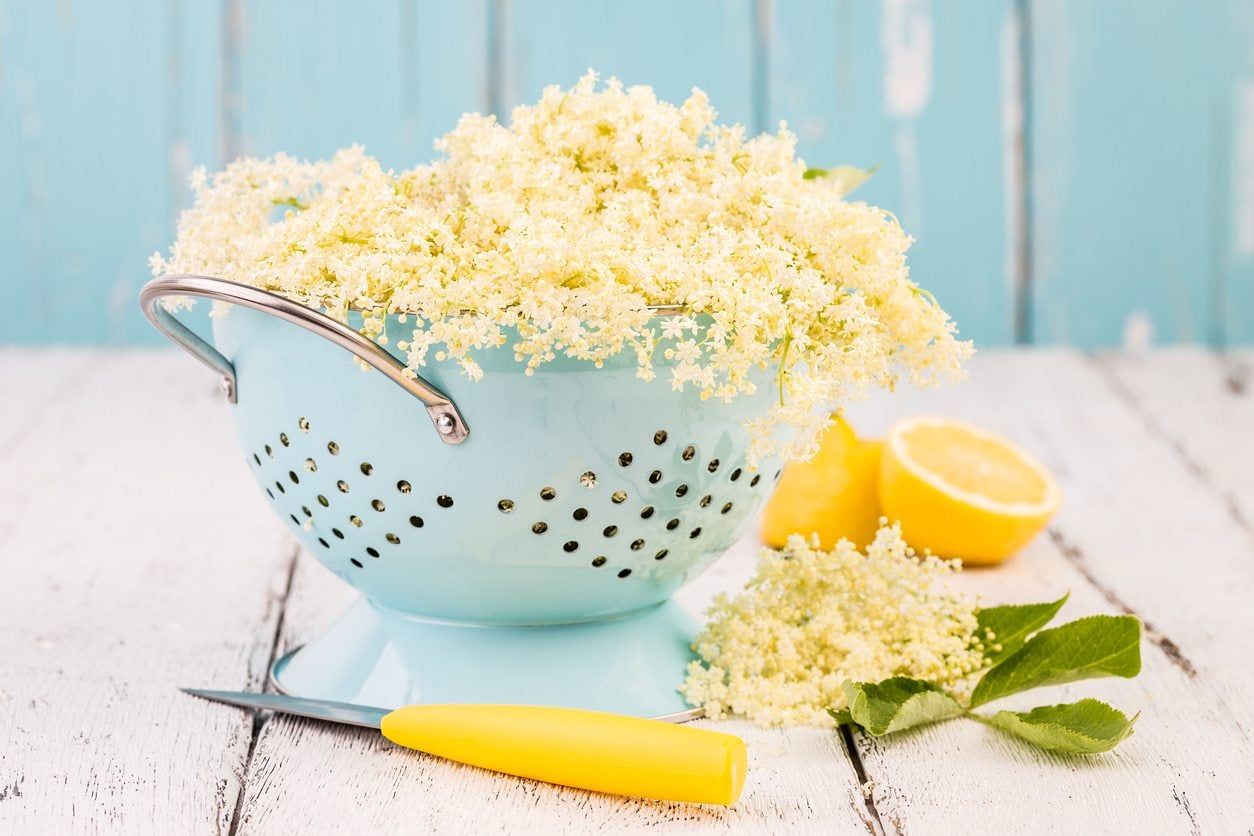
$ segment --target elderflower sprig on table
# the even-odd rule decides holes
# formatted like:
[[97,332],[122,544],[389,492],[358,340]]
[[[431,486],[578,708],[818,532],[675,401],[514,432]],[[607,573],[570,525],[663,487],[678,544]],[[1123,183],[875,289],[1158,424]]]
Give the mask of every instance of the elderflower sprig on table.
[[[421,368],[433,351],[455,360],[472,380],[483,377],[475,352],[507,343],[529,371],[561,354],[595,363],[624,351],[634,352],[640,377],[652,379],[657,351],[667,359],[673,388],[697,387],[702,396],[727,400],[753,391],[752,368],[778,367],[780,398],[771,413],[752,423],[751,462],[767,454],[808,455],[831,406],[905,378],[923,385],[958,377],[971,345],[958,341],[948,315],[909,279],[905,258],[911,240],[890,214],[869,205],[844,200],[834,178],[810,177],[784,124],[776,134],[747,139],[741,126],[719,126],[706,96],[698,89],[679,107],[658,101],[649,87],[625,88],[612,78],[600,90],[591,72],[569,90],[547,87],[537,105],[515,108],[510,126],[471,113],[435,145],[444,158],[400,173],[385,171],[358,146],[342,150],[328,161],[302,162],[281,154],[267,160],[241,159],[216,175],[194,174],[195,206],[183,213],[169,257],[153,256],[152,271],[208,274],[272,290],[344,321],[351,308],[363,312],[363,333],[378,339],[388,313],[412,315],[413,333],[403,348],[411,373]],[[694,316],[657,320],[649,307],[683,305]],[[786,439],[774,430],[783,423],[796,431]]]

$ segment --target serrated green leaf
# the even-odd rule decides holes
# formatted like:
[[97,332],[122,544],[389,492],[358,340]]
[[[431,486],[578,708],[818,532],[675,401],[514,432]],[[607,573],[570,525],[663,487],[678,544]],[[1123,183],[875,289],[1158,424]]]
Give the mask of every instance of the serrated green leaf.
[[1134,677],[1141,668],[1140,649],[1141,623],[1135,616],[1094,615],[1061,626],[1040,631],[1015,652],[985,673],[973,691],[970,705],[974,707],[1008,695],[1037,687],[1102,676]]
[[837,710],[828,708],[827,713],[836,721],[837,725],[848,725],[853,724],[852,714],[846,709]]
[[[1054,602],[1020,605],[1008,605],[984,608],[977,611],[977,635],[982,639],[990,633],[995,637],[986,643],[985,655],[991,664],[996,664],[1011,655],[1022,646],[1030,635],[1043,627],[1057,614],[1068,598],[1069,594]],[[1000,646],[1000,650],[993,651],[989,648],[994,645]]]
[[879,683],[861,683],[846,681],[842,686],[849,704],[848,713],[852,721],[875,737],[961,715],[964,710],[954,698],[932,683],[904,677],[895,677]]
[[852,193],[870,178],[878,168],[878,164],[866,170],[850,165],[841,165],[830,169],[808,168],[803,174],[803,179],[810,180],[822,178],[832,183],[834,189],[842,196]]
[[1105,703],[1094,699],[1084,699],[1074,703],[1043,706],[1024,712],[1001,711],[990,717],[980,719],[1015,735],[1040,748],[1061,752],[1081,754],[1095,754],[1108,751],[1130,735],[1138,715],[1129,718],[1120,711]]

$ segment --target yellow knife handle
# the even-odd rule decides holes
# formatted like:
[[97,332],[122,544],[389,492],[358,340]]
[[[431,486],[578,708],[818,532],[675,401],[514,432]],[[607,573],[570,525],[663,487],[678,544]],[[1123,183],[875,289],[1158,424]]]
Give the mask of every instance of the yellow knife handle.
[[382,734],[394,743],[466,764],[546,782],[619,795],[677,801],[727,805],[734,805],[743,787],[747,764],[745,744],[739,737],[703,729],[628,716],[568,708],[516,705],[466,704],[404,706],[384,716],[381,725]]

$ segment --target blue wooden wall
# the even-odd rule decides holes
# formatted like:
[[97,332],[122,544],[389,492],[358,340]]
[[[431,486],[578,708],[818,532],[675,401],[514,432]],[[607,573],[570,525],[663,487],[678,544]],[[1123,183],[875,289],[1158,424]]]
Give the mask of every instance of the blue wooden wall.
[[1131,341],[1238,343],[1254,338],[1254,0],[685,0],[363,0],[353,3],[283,0],[0,0],[0,338],[0,342],[139,343],[157,340],[135,308],[149,253],[168,245],[177,211],[187,203],[186,175],[195,164],[215,168],[239,154],[320,156],[357,141],[389,166],[404,167],[432,157],[431,142],[469,109],[507,115],[550,83],[569,85],[590,66],[680,101],[695,84],[707,90],[724,118],[761,131],[787,119],[809,163],[880,166],[861,195],[894,211],[917,239],[911,267],[979,344],[1061,341],[1094,348]]

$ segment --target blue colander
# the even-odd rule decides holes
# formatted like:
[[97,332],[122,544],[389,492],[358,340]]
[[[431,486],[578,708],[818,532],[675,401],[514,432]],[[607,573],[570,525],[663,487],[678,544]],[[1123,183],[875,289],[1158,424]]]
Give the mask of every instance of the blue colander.
[[[389,351],[317,311],[256,288],[202,276],[168,276],[148,282],[141,294],[142,307],[155,326],[221,374],[247,464],[275,511],[305,548],[363,595],[325,634],[277,661],[270,675],[278,690],[303,696],[391,707],[418,702],[499,702],[565,705],[649,716],[690,716],[676,690],[689,660],[693,626],[669,599],[680,586],[704,570],[741,535],[779,473],[774,459],[747,470],[745,420],[765,413],[774,390],[764,369],[756,392],[727,404],[672,390],[664,359],[653,382],[639,380],[632,352],[609,358],[601,368],[561,356],[527,376],[508,345],[475,355],[485,372],[482,382],[469,382],[452,361],[432,361],[415,380]],[[191,332],[158,302],[166,296],[196,296],[233,303],[228,315],[213,318],[212,345]],[[406,327],[389,319],[389,347],[404,337]]]

